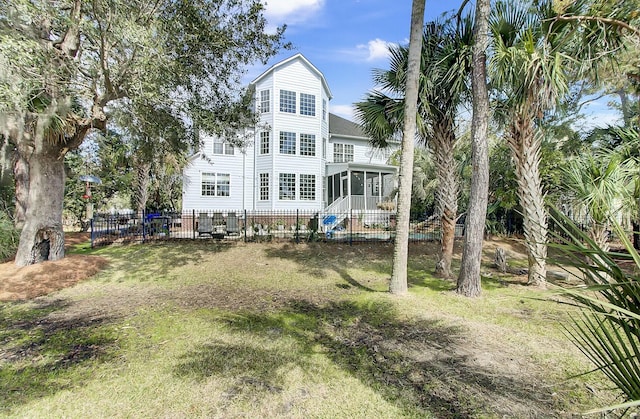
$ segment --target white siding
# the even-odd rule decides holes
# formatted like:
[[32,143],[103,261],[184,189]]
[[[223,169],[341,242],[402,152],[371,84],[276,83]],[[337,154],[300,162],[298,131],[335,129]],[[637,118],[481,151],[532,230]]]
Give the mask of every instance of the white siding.
[[[333,143],[354,144],[354,163],[385,164],[387,158],[380,153],[373,153],[366,139],[330,137],[328,122],[330,93],[322,75],[301,56],[278,63],[258,78],[255,83],[256,99],[256,109],[260,109],[261,92],[268,89],[270,98],[269,112],[260,112],[252,143],[244,154],[237,148],[234,156],[222,155],[213,155],[213,138],[204,138],[203,151],[212,161],[204,160],[198,155],[192,159],[191,163],[184,171],[183,210],[229,210],[256,209],[271,210],[288,209],[322,210],[323,204],[323,179],[326,173],[326,162],[333,162]],[[230,197],[210,197],[201,195],[201,176],[202,172],[230,173]],[[279,200],[279,177],[280,173],[291,173],[296,175],[296,200]],[[316,184],[315,201],[300,200],[300,174],[315,175]],[[280,131],[296,133],[296,155],[281,155],[279,147]],[[280,89],[296,92],[296,106],[295,113],[280,112]],[[300,134],[311,134],[315,136],[315,156],[300,156]],[[315,116],[300,115],[301,93],[315,96]],[[269,173],[270,201],[260,201],[259,173]],[[271,130],[270,154],[260,155],[260,131]],[[323,159],[323,140],[327,140],[326,159]],[[326,118],[323,119],[323,100],[326,101]]]
[[[245,154],[239,148],[235,148],[234,155],[225,155],[213,154],[213,137],[204,137],[203,142],[203,149],[206,153],[199,153],[191,159],[190,164],[184,169],[183,184],[183,211],[209,211],[214,209],[227,210],[239,210],[244,208],[251,199],[252,176],[250,170],[253,165],[253,151],[249,148]],[[202,173],[218,173],[230,175],[230,196],[203,196],[201,187]]]
[[327,152],[327,160],[334,163],[334,144],[350,144],[354,146],[354,163],[373,164],[387,164],[388,158],[393,151],[397,150],[397,146],[393,146],[386,150],[382,150],[372,147],[366,139],[360,139],[348,138],[337,136],[331,136],[330,143]]

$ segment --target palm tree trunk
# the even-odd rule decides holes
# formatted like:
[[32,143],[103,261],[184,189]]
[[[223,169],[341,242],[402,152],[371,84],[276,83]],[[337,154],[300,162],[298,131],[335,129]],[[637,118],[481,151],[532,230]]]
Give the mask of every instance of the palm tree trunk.
[[416,134],[416,121],[422,41],[422,31],[424,18],[425,0],[413,0],[412,7],[409,50],[405,98],[405,106],[401,161],[399,172],[399,185],[398,212],[392,274],[390,284],[390,292],[394,294],[405,294],[408,289],[407,278],[408,244],[413,167],[415,132]]
[[542,288],[546,287],[547,230],[547,216],[544,204],[544,199],[539,170],[541,142],[541,136],[535,134],[533,124],[534,116],[527,113],[528,103],[523,106],[524,111],[515,117],[508,140],[516,166],[516,176],[518,184],[518,193],[523,213],[523,226],[528,256],[529,271],[528,276],[528,284],[537,286]]
[[135,162],[136,168],[135,187],[136,193],[134,198],[137,211],[141,214],[145,211],[149,197],[150,169],[150,164],[143,162],[139,159]]
[[458,181],[454,151],[456,139],[451,121],[445,122],[446,126],[436,129],[433,143],[436,163],[438,182],[438,188],[436,194],[436,203],[441,219],[441,249],[438,262],[436,264],[435,275],[446,279],[453,277],[451,266],[455,235],[455,225],[458,207],[457,203],[458,195]]
[[472,147],[473,169],[469,207],[466,220],[464,244],[461,268],[458,278],[456,292],[468,297],[474,297],[481,295],[481,283],[480,270],[488,197],[489,173],[488,143],[487,138],[489,115],[489,103],[487,83],[486,58],[486,52],[488,45],[488,24],[490,8],[490,0],[476,0],[476,18],[474,30],[473,64],[472,77],[473,106],[472,125]]

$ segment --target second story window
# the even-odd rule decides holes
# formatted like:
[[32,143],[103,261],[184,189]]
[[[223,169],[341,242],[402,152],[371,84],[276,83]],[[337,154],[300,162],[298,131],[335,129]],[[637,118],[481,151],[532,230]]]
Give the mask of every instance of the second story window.
[[316,156],[316,146],[315,135],[311,134],[300,134],[300,156]]
[[315,95],[300,93],[300,115],[315,116]]
[[270,145],[271,135],[270,137],[271,132],[269,131],[262,131],[260,134],[260,154],[269,154],[270,152]]
[[279,150],[280,154],[296,154],[296,134],[293,132],[280,132],[279,145]]
[[350,162],[354,161],[354,148],[353,144],[343,144],[335,143],[333,149],[334,147],[334,162],[337,163],[346,162]]
[[267,113],[271,112],[270,107],[270,91],[268,90],[262,90],[264,91],[260,91],[260,112],[263,113]]
[[292,91],[284,90],[280,90],[280,112],[292,113],[296,113],[296,93]]
[[223,155],[234,155],[234,149],[233,145],[230,144],[219,138],[215,138],[213,144],[213,154]]

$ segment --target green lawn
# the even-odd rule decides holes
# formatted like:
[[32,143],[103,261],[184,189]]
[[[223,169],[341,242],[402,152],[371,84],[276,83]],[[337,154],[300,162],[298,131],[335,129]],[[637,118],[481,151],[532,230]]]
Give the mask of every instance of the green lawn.
[[54,294],[28,302],[0,303],[0,415],[10,417],[170,417],[415,418],[434,417],[563,417],[612,402],[606,383],[597,376],[570,378],[590,367],[562,333],[561,323],[567,320],[566,306],[549,301],[555,295],[527,288],[514,278],[500,276],[486,266],[482,298],[467,299],[452,293],[453,283],[432,278],[435,246],[417,245],[412,248],[409,297],[394,297],[386,292],[393,249],[387,245],[219,244],[208,240],[89,249],[82,245],[75,251],[107,257],[109,266],[93,278]]

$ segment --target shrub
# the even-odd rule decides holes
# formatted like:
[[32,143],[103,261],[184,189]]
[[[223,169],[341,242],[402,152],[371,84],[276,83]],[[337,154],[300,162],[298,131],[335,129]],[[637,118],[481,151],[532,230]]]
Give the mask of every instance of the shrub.
[[576,227],[565,217],[556,214],[555,221],[561,228],[564,238],[561,244],[555,245],[571,260],[570,265],[578,269],[584,276],[586,287],[562,290],[580,310],[579,314],[574,316],[570,324],[564,325],[568,336],[595,366],[594,371],[602,371],[622,393],[626,403],[604,408],[597,411],[633,408],[640,405],[640,256],[621,227],[614,224],[614,231],[623,243],[623,251],[617,252],[604,251],[586,234]]
[[14,226],[10,216],[5,211],[0,211],[0,262],[4,262],[13,259],[17,250],[20,233]]

